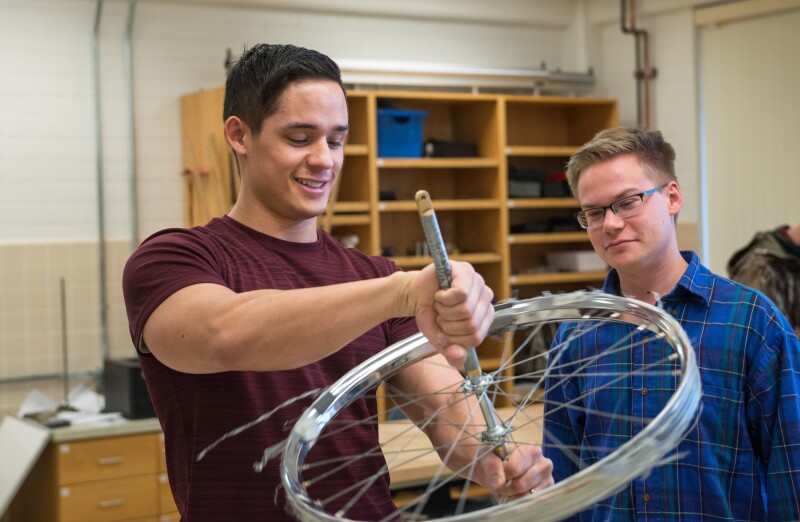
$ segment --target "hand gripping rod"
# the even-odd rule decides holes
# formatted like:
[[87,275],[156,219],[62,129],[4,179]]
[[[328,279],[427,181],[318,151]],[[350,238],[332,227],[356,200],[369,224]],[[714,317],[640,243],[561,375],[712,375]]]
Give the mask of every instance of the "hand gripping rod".
[[[445,290],[451,286],[452,277],[450,265],[445,246],[429,194],[424,190],[419,190],[415,197],[422,225],[433,261],[440,287]],[[507,429],[503,424],[497,422],[492,405],[487,396],[484,389],[479,392],[475,392],[488,430],[484,435],[484,442],[492,444],[494,451],[500,458],[505,459],[508,455],[506,444]],[[475,384],[474,389],[482,388],[478,384],[483,374],[477,354],[474,347],[467,347],[467,353],[464,368],[468,380]]]

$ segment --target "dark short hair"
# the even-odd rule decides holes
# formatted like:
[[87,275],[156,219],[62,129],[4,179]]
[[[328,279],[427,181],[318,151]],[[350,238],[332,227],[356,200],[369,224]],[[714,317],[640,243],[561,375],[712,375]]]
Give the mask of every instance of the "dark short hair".
[[621,127],[604,130],[599,132],[577,152],[571,156],[567,164],[567,180],[574,195],[578,196],[577,187],[580,176],[583,171],[595,164],[603,162],[625,154],[635,154],[647,175],[657,182],[678,181],[674,169],[675,153],[674,148],[665,141],[660,131],[648,131],[637,128],[627,128]]
[[282,94],[287,87],[296,82],[308,79],[319,79],[334,81],[343,89],[339,66],[329,57],[316,51],[291,45],[257,44],[243,52],[240,58],[231,65],[227,75],[223,113],[223,122],[233,115],[243,120],[256,135],[259,131],[265,118],[276,111]]

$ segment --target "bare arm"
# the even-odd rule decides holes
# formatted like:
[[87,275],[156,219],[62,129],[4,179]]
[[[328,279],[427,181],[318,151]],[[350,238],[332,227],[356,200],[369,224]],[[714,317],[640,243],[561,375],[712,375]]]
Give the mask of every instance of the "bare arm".
[[460,262],[454,270],[459,283],[447,291],[439,290],[432,265],[419,272],[399,272],[387,277],[315,288],[282,291],[266,290],[236,293],[225,287],[213,284],[198,284],[184,288],[167,298],[149,317],[143,331],[144,341],[148,348],[161,362],[174,369],[189,373],[207,373],[237,370],[259,371],[293,369],[318,360],[336,351],[371,328],[392,317],[416,316],[421,330],[442,349],[454,351],[456,363],[461,354],[457,347],[474,343],[484,336],[491,321],[490,293],[471,266]]

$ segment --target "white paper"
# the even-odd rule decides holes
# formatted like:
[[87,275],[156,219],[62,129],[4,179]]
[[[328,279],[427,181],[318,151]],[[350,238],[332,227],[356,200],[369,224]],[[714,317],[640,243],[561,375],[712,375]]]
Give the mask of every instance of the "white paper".
[[54,411],[60,405],[54,400],[37,389],[32,389],[23,402],[19,409],[17,416],[21,418],[26,415]]
[[105,401],[103,396],[81,384],[72,389],[68,395],[68,402],[65,406],[37,389],[33,389],[25,399],[18,412],[19,418],[28,415],[52,412],[54,414],[49,421],[66,420],[72,425],[94,425],[114,423],[125,420],[119,412],[104,413]]

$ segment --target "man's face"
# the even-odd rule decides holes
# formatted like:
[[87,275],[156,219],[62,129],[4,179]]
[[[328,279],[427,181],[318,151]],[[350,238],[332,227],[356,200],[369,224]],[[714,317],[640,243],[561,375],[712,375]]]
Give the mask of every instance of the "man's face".
[[243,170],[242,180],[261,211],[266,211],[269,218],[285,226],[313,219],[324,212],[330,193],[342,167],[344,142],[348,129],[348,114],[346,100],[341,88],[336,82],[321,80],[304,80],[290,85],[281,95],[277,110],[265,119],[258,134],[251,134],[245,158],[247,165]]
[[[608,264],[621,272],[630,271],[637,272],[654,267],[668,259],[672,249],[677,253],[673,217],[680,209],[682,201],[678,184],[674,181],[669,183],[663,189],[645,197],[640,208],[635,214],[624,219],[607,210],[602,225],[588,229],[589,238],[597,254]],[[594,165],[583,171],[579,179],[577,191],[582,209],[606,207],[622,198],[649,190],[663,183],[654,181],[648,177],[634,154],[626,154]]]

